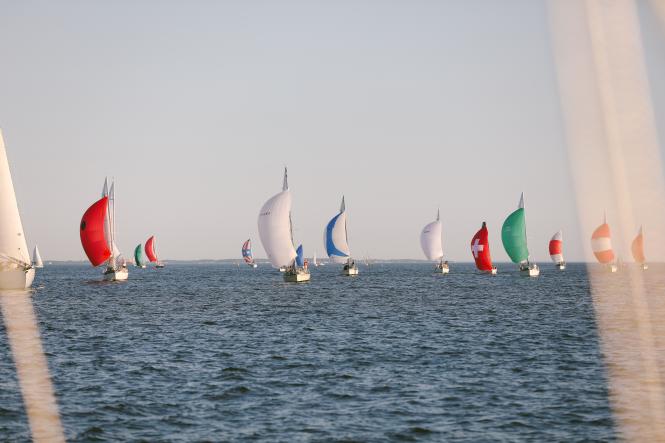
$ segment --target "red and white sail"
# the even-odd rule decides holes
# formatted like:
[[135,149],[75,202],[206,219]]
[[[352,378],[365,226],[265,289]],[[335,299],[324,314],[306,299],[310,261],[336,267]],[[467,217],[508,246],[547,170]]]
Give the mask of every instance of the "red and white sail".
[[488,232],[485,221],[483,223],[481,229],[474,235],[471,241],[471,251],[477,267],[480,271],[491,271],[493,266],[492,265],[488,237]]
[[598,262],[605,264],[612,263],[616,257],[612,247],[610,227],[604,219],[604,223],[597,227],[592,234],[591,241],[592,250]]
[[144,249],[148,258],[150,262],[157,262],[158,260],[157,255],[155,249],[155,240],[154,236],[151,236],[146,242],[145,247]]
[[562,231],[560,230],[554,234],[549,243],[549,253],[552,260],[555,264],[564,262],[562,251],[563,251],[563,246]]
[[643,231],[641,226],[637,235],[633,241],[631,247],[632,254],[634,259],[636,263],[643,264],[646,262],[644,251]]

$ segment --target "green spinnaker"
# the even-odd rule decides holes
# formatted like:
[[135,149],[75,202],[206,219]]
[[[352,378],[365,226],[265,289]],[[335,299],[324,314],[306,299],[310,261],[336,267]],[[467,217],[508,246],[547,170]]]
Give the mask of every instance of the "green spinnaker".
[[143,253],[142,245],[140,244],[135,248],[134,252],[135,264],[138,266],[144,266]]
[[502,240],[504,248],[511,259],[514,263],[519,263],[528,260],[529,255],[527,246],[525,214],[524,208],[519,208],[508,216],[502,227]]

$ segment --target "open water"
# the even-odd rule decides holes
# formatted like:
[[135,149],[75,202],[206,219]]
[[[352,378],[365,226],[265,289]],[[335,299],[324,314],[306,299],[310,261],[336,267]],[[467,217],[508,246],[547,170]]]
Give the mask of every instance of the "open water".
[[[255,269],[226,264],[172,264],[161,270],[131,268],[129,282],[100,283],[100,270],[80,265],[52,265],[38,272],[32,297],[67,439],[74,442],[125,441],[405,442],[414,441],[607,441],[616,439],[608,398],[608,391],[585,266],[572,264],[562,273],[544,264],[540,278],[521,278],[512,265],[499,265],[499,276],[478,275],[471,265],[453,264],[451,275],[434,275],[428,263],[363,265],[357,278],[341,277],[339,266],[329,265],[313,269],[311,283],[284,284],[279,273],[265,265]],[[0,322],[0,441],[28,441],[30,434],[4,327]]]

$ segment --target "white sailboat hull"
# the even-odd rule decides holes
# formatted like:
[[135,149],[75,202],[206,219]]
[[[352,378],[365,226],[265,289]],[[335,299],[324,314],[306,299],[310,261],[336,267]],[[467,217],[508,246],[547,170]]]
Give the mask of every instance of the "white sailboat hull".
[[128,279],[128,270],[126,269],[120,269],[118,270],[110,270],[104,273],[103,278],[106,281],[123,281]]
[[611,273],[616,273],[618,270],[618,266],[616,264],[612,264],[608,266],[610,267],[608,268]]
[[539,276],[540,274],[540,270],[538,266],[534,264],[527,267],[521,268],[520,269],[520,274],[524,276],[535,277]]
[[35,274],[35,269],[33,268],[26,271],[22,269],[17,269],[2,271],[0,271],[0,290],[24,289],[29,288],[33,282]]
[[359,270],[355,265],[354,267],[350,267],[343,270],[343,275],[348,276],[354,276],[359,275]]
[[495,267],[493,267],[490,272],[492,276],[493,275],[497,275],[498,271],[499,270]]
[[300,269],[296,271],[292,271],[284,272],[283,277],[285,282],[295,283],[309,281],[311,277],[309,271],[301,270]]
[[641,265],[642,270],[648,270],[649,268],[648,264],[645,263]]
[[566,264],[563,262],[559,263],[558,263],[555,265],[557,269],[561,270],[565,270],[566,268]]
[[451,271],[450,270],[449,266],[444,264],[445,265],[437,265],[435,269],[435,271],[436,273],[447,274]]

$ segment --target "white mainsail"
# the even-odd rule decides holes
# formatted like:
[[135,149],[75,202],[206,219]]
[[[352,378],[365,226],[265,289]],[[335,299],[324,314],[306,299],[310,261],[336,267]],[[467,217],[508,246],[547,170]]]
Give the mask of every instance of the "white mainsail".
[[30,259],[29,252],[25,238],[12,180],[3,137],[0,129],[0,271],[12,270],[30,267]]
[[35,245],[33,252],[33,259],[32,261],[33,267],[38,268],[43,268],[43,262],[41,256],[39,252],[38,246]]
[[339,213],[329,221],[324,232],[324,244],[327,254],[334,263],[343,263],[350,259],[350,249],[348,244],[347,221],[347,217],[345,207],[345,200],[343,196]]
[[297,255],[296,251],[293,244],[290,213],[291,211],[291,196],[288,187],[287,172],[285,167],[283,190],[279,193],[269,199],[261,208],[258,218],[258,227],[260,239],[266,253],[273,267],[279,268],[291,265]]
[[422,230],[420,240],[423,251],[428,260],[437,261],[441,260],[443,258],[442,241],[442,225],[439,212],[437,212],[437,219],[434,221],[426,225]]

